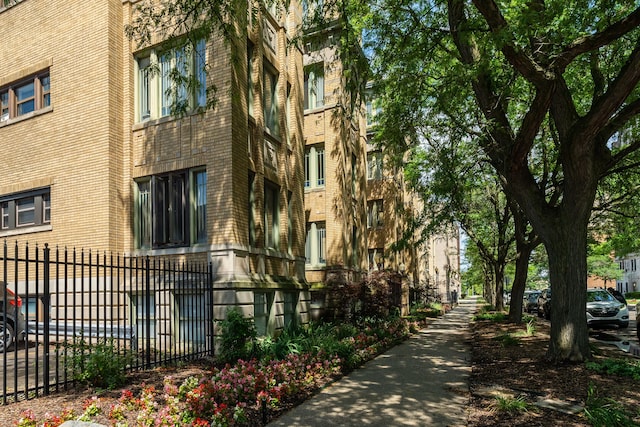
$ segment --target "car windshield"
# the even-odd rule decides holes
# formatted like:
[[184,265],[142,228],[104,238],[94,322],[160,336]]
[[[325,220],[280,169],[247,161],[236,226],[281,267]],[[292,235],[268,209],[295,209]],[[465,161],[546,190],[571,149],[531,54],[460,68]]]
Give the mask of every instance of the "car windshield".
[[593,291],[587,293],[587,302],[603,302],[614,301],[614,297],[612,295],[605,291]]

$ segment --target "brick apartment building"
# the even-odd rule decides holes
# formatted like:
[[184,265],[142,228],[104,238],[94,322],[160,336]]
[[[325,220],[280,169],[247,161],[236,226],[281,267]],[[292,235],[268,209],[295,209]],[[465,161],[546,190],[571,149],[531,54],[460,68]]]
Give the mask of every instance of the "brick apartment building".
[[[290,42],[301,14],[295,7],[284,14],[263,9],[245,39],[229,46],[220,39],[194,40],[186,47],[165,49],[164,40],[141,48],[125,36],[124,26],[132,21],[138,0],[57,1],[24,0],[6,2],[0,9],[0,34],[5,41],[0,56],[0,135],[3,172],[0,178],[1,238],[25,242],[123,253],[127,256],[155,256],[211,262],[214,275],[214,317],[220,320],[230,306],[240,307],[246,315],[255,316],[259,333],[273,332],[292,320],[307,322],[309,295],[304,276],[304,230],[302,106],[303,67],[301,50]],[[165,88],[175,85],[167,76],[177,67],[183,67],[201,84],[194,90],[179,86],[170,96]],[[217,103],[214,109],[200,112],[206,101],[206,87],[217,87]],[[171,107],[177,100],[186,106],[186,115],[173,115]],[[247,61],[232,61],[233,53]]]
[[340,20],[335,20],[320,29],[312,27],[306,28],[304,63],[304,136],[305,140],[304,169],[305,218],[306,222],[306,277],[313,290],[313,308],[319,310],[333,306],[331,289],[344,283],[361,280],[367,272],[366,246],[367,242],[366,201],[366,138],[363,117],[358,109],[351,111],[352,97],[358,96],[345,90],[344,70],[335,45],[339,39],[341,28]]
[[[351,115],[345,108],[353,96],[344,91],[343,70],[333,45],[339,26],[308,36],[303,46],[292,42],[301,22],[301,7],[295,1],[286,13],[263,9],[250,24],[247,37],[227,45],[221,39],[191,40],[187,47],[168,47],[163,39],[141,47],[125,36],[124,27],[134,19],[137,0],[56,1],[55,7],[43,0],[6,1],[0,9],[0,35],[6,41],[0,54],[0,136],[5,142],[0,149],[3,173],[0,177],[1,238],[25,243],[120,253],[127,257],[147,256],[212,263],[214,319],[223,319],[229,307],[239,307],[245,315],[254,317],[259,334],[273,333],[293,321],[307,323],[315,308],[327,302],[321,291],[313,302],[310,290],[324,290],[326,285],[357,281],[374,268],[387,268],[406,275],[399,303],[406,312],[409,283],[418,276],[420,253],[391,253],[389,247],[403,230],[403,219],[396,207],[408,203],[399,174],[383,173],[381,156],[367,142],[366,113]],[[193,89],[182,88],[166,76],[176,69],[187,70],[199,85]],[[204,110],[208,88],[216,87],[216,109]],[[185,115],[172,114],[176,101],[185,107]],[[162,313],[172,314],[167,295]],[[26,283],[18,283],[18,291],[24,294]]]

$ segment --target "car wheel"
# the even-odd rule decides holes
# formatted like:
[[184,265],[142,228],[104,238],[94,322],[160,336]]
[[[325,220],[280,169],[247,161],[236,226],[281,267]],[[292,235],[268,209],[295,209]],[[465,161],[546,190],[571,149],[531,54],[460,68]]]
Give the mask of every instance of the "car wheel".
[[622,329],[627,329],[629,325],[629,322],[623,322],[619,324],[619,328]]
[[14,339],[14,331],[12,325],[4,321],[0,324],[0,353],[1,353],[9,349],[13,343]]

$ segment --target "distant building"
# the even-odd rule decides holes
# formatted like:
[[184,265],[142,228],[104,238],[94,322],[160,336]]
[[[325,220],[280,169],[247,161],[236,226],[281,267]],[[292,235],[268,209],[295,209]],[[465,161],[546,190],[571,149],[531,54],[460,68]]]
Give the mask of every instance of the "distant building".
[[[621,270],[623,271],[623,275],[621,279],[617,280],[616,287],[617,290],[624,294],[631,292],[640,292],[640,270],[637,268],[640,263],[640,254],[634,253],[633,254],[629,254],[623,257],[616,257],[616,262],[618,262]],[[608,288],[611,285],[607,285]]]

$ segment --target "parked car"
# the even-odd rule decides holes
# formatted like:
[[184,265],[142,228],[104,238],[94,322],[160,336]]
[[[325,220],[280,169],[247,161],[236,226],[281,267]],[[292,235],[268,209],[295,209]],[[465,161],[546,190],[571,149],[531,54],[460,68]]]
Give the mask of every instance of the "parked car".
[[527,313],[531,313],[537,309],[537,299],[540,294],[540,290],[528,290],[524,292],[523,303],[523,311]]
[[510,305],[511,299],[511,292],[504,292],[503,297],[503,303],[506,305]]
[[543,290],[538,297],[537,302],[537,311],[538,317],[543,317],[548,320],[550,320],[551,314],[551,288],[546,288],[548,289]]
[[22,299],[18,296],[9,288],[5,286],[0,288],[0,353],[6,351],[16,342],[24,338],[26,321],[22,308]]
[[605,289],[597,288],[587,289],[587,322],[588,326],[599,325],[616,325],[620,328],[627,328],[629,324],[629,312],[627,306],[619,301]]

